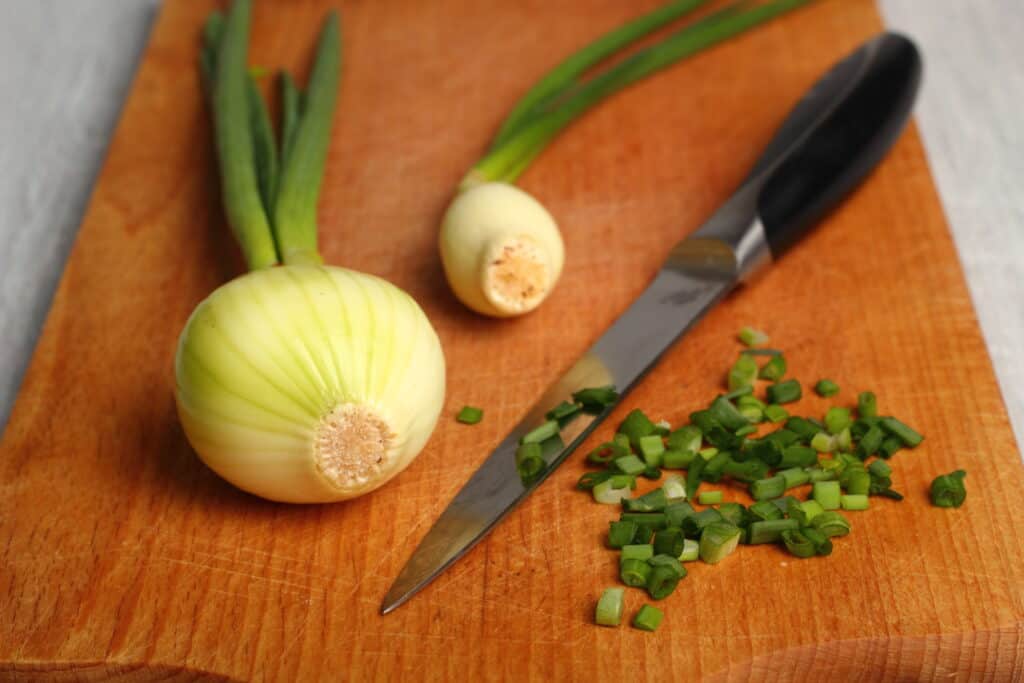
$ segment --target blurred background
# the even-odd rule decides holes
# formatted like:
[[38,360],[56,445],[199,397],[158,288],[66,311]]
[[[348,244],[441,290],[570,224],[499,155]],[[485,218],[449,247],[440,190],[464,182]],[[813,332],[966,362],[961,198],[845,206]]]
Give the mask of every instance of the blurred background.
[[[0,0],[0,154],[0,341],[0,432],[4,427],[80,221],[139,58],[159,8],[157,0]],[[1024,5],[1018,0],[877,0],[889,27],[911,35],[923,50],[926,63],[924,88],[915,114],[958,249],[975,305],[1019,443],[1024,441],[1024,275],[1024,117]],[[952,383],[970,380],[951,376]]]

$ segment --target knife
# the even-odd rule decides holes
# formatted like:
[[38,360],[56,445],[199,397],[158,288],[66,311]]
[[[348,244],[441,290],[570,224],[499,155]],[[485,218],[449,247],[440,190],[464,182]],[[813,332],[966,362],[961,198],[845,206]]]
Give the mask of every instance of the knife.
[[562,428],[559,439],[546,440],[543,456],[547,467],[528,481],[518,475],[514,455],[522,436],[545,421],[546,413],[582,388],[614,384],[624,396],[652,367],[663,353],[731,289],[780,256],[863,180],[894,143],[908,119],[921,80],[922,64],[918,49],[907,37],[885,32],[867,42],[830,69],[795,106],[739,189],[704,225],[673,248],[651,284],[571,369],[542,395],[539,401],[470,478],[420,543],[383,600],[382,613],[387,614],[408,600],[468,551],[527,496],[590,434],[615,405],[608,406],[597,414],[585,414]]

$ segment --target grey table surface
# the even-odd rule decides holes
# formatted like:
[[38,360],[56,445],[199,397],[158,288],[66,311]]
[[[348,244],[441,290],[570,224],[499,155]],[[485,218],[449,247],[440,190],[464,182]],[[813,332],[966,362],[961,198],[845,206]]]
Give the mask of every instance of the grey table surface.
[[[0,154],[0,266],[0,428],[5,425],[49,306],[158,7],[156,0],[0,0]],[[1024,126],[1019,113],[1024,107],[1024,9],[1019,0],[879,0],[889,26],[915,37],[927,60],[925,84],[916,115],[982,327],[1019,444],[1024,442],[1024,354],[1019,353],[1024,334],[1024,177]]]

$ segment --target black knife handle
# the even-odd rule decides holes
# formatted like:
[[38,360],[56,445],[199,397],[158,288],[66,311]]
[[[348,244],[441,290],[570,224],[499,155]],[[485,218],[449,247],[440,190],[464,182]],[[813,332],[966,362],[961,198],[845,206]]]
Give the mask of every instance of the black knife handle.
[[906,124],[921,80],[922,60],[914,43],[906,37],[893,33],[883,33],[865,44],[830,70],[794,108],[756,165],[749,179],[759,185],[757,208],[772,256],[777,258],[862,181],[893,144]]

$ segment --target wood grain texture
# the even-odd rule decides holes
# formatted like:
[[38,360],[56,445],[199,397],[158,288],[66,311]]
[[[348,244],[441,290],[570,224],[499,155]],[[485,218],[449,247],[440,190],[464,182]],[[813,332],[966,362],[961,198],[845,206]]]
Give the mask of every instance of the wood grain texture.
[[[454,185],[525,83],[579,43],[641,9],[608,0],[575,3],[355,2],[344,5],[347,64],[321,210],[322,244],[328,261],[385,276],[417,297],[439,330],[451,371],[445,417],[417,462],[380,491],[344,505],[299,507],[268,503],[236,491],[200,465],[182,436],[173,406],[171,358],[177,335],[196,302],[238,272],[239,258],[221,219],[206,115],[193,67],[196,32],[212,3],[177,0],[164,6],[0,450],[0,677],[60,680],[214,678],[269,680],[458,679],[621,680],[627,672],[653,679],[931,679],[1013,680],[1024,676],[1024,524],[1012,512],[1024,504],[1024,473],[915,129],[910,128],[881,167],[843,207],[764,276],[716,308],[627,400],[611,422],[638,405],[676,423],[713,394],[736,351],[730,337],[741,324],[760,324],[788,354],[793,374],[809,382],[827,373],[843,385],[845,398],[866,387],[878,392],[882,409],[904,417],[928,436],[924,446],[893,461],[904,504],[883,501],[853,517],[855,529],[827,559],[798,562],[773,548],[747,548],[717,567],[697,566],[666,603],[667,619],[657,635],[591,625],[594,599],[616,576],[615,556],[600,545],[611,512],[571,489],[583,466],[575,456],[472,553],[395,614],[379,617],[379,602],[412,549],[461,484],[533,400],[642,290],[672,242],[694,228],[732,191],[789,107],[822,69],[881,27],[869,0],[827,0],[640,85],[589,116],[549,150],[522,182],[560,218],[567,244],[566,274],[549,302],[527,318],[500,322],[472,316],[448,294],[434,248],[437,221]],[[261,2],[253,28],[258,62],[301,68],[327,2]],[[939,510],[926,504],[927,482],[959,465],[969,471],[969,501],[960,511]],[[487,418],[474,428],[450,418],[465,402],[485,406]],[[826,402],[807,398],[806,410],[821,411]],[[629,593],[631,612],[643,597]]]

